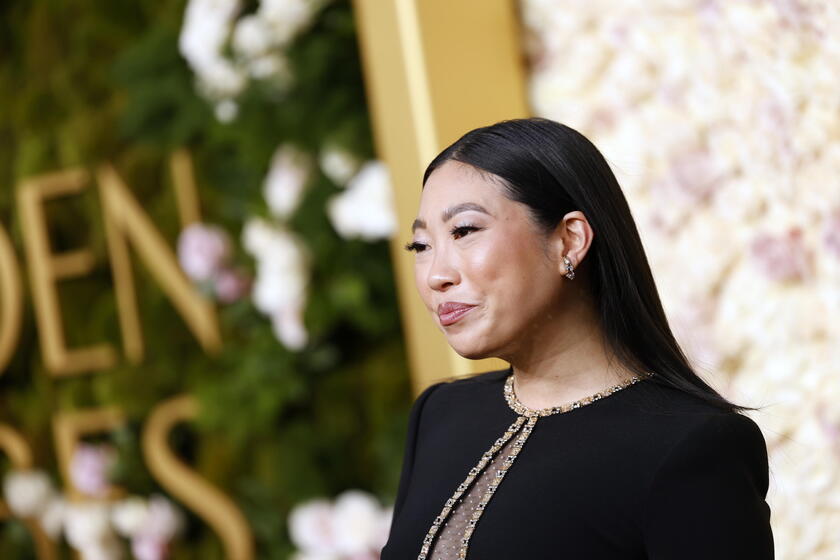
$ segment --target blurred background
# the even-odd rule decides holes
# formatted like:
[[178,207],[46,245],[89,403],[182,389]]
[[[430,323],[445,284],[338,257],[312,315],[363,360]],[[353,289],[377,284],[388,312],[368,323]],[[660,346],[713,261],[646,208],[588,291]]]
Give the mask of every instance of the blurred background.
[[778,559],[826,560],[840,556],[840,135],[840,5],[831,0],[463,0],[138,0],[134,2],[14,0],[0,6],[0,359],[0,557],[14,559],[222,558],[375,559],[385,540],[400,471],[408,411],[415,394],[436,378],[494,368],[500,361],[465,362],[449,350],[415,295],[410,258],[401,249],[418,206],[422,169],[439,150],[471,128],[506,118],[540,114],[579,129],[604,151],[629,199],[675,333],[703,377],[734,402],[765,408],[749,414],[762,427],[770,454],[770,502]]

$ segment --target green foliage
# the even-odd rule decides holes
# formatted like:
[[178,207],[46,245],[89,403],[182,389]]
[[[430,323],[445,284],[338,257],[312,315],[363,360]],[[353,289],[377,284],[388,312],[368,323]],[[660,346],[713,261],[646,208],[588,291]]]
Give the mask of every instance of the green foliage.
[[[113,405],[124,407],[131,419],[130,425],[110,436],[121,457],[113,476],[136,495],[161,491],[143,464],[138,438],[146,415],[162,400],[188,391],[200,398],[201,416],[194,426],[173,433],[171,446],[204,476],[233,496],[248,518],[257,538],[259,558],[285,558],[291,549],[285,527],[287,511],[301,500],[354,488],[370,490],[389,502],[396,488],[409,398],[406,364],[387,242],[346,241],[335,234],[324,212],[327,199],[341,189],[316,171],[299,209],[289,224],[306,242],[313,258],[305,320],[311,341],[301,353],[288,352],[274,337],[268,321],[247,300],[219,308],[224,345],[219,355],[205,355],[178,314],[137,258],[134,267],[147,357],[138,366],[122,361],[110,371],[73,378],[51,378],[42,365],[33,313],[28,305],[15,358],[0,380],[0,420],[19,428],[34,446],[37,463],[56,474],[50,423],[55,411]],[[295,81],[282,93],[257,80],[239,98],[239,116],[229,125],[216,121],[212,106],[195,93],[194,77],[177,50],[184,0],[33,2],[3,2],[0,13],[9,33],[0,34],[0,177],[6,186],[0,192],[0,223],[12,236],[24,265],[13,185],[33,175],[78,165],[92,170],[103,161],[112,161],[171,245],[179,229],[168,170],[170,151],[186,145],[194,156],[204,220],[224,226],[236,240],[247,216],[267,214],[260,189],[273,151],[281,143],[291,143],[314,156],[326,144],[339,145],[363,160],[374,156],[350,2],[329,2],[309,29],[294,41],[287,53]],[[98,262],[92,275],[60,283],[60,295],[68,344],[77,347],[106,341],[119,350],[122,344],[98,198],[94,188],[78,196],[54,201],[46,208],[55,250],[89,247]],[[200,520],[190,517],[185,540],[176,546],[174,558],[220,558],[219,541]],[[34,558],[27,532],[15,521],[0,525],[0,557]],[[238,256],[244,266],[253,267],[242,253]]]

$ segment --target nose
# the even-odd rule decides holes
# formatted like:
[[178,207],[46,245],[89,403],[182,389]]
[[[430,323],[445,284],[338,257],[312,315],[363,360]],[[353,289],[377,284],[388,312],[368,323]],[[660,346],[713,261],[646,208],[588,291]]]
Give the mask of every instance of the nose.
[[432,290],[439,291],[443,291],[456,284],[461,280],[456,266],[454,266],[445,250],[439,250],[435,254],[427,274],[427,281],[428,285]]

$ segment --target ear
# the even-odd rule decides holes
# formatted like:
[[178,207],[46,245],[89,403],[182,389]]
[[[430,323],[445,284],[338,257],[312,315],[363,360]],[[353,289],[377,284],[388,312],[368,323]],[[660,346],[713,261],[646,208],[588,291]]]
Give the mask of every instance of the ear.
[[562,257],[566,256],[571,262],[574,268],[578,268],[588,252],[594,237],[594,232],[584,214],[576,210],[566,214],[557,225],[551,237],[550,245],[553,251],[553,256],[559,264],[562,274],[567,273]]

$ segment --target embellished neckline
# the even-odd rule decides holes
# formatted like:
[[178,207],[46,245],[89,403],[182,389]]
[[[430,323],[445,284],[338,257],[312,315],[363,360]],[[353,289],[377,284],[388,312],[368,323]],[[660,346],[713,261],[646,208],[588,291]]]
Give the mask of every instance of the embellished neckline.
[[547,416],[560,413],[564,413],[592,403],[603,398],[611,395],[623,389],[641,381],[653,375],[653,373],[649,373],[642,377],[634,375],[628,380],[582,399],[556,406],[539,409],[532,409],[526,406],[519,401],[515,393],[513,386],[514,378],[512,368],[508,368],[509,373],[507,375],[504,386],[504,397],[509,407],[518,415],[528,417],[532,417]]
[[438,534],[442,529],[453,510],[462,504],[464,494],[468,491],[511,438],[516,437],[507,455],[499,465],[489,485],[470,515],[462,535],[456,556],[459,560],[466,558],[471,538],[485,509],[517,458],[540,417],[572,410],[591,403],[612,394],[653,375],[647,372],[644,377],[634,376],[622,383],[590,396],[568,404],[536,410],[524,406],[517,398],[513,390],[513,371],[511,365],[504,387],[504,395],[508,405],[517,413],[517,418],[480,458],[477,464],[469,471],[467,476],[445,503],[439,514],[433,520],[431,526],[423,540],[417,560],[432,560],[430,556]]

